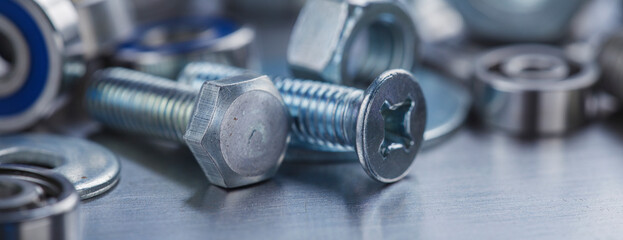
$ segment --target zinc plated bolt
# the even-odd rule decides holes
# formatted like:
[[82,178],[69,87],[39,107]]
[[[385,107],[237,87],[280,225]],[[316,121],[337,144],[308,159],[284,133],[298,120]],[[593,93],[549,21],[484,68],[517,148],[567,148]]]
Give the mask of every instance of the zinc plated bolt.
[[[412,75],[404,70],[391,70],[383,73],[365,90],[308,80],[303,80],[280,77],[273,77],[272,79],[282,96],[293,118],[292,130],[293,142],[296,146],[325,151],[355,150],[362,166],[368,175],[374,179],[386,183],[395,182],[406,176],[422,144],[426,121],[426,105],[421,88]],[[188,65],[182,72],[178,80],[182,83],[196,87],[205,82],[242,74],[249,74],[248,70],[206,62],[196,62]]]
[[238,187],[255,183],[269,178],[274,175],[284,157],[289,139],[289,129],[290,119],[280,94],[267,76],[245,75],[205,83],[200,90],[166,79],[122,68],[112,68],[98,71],[89,83],[86,96],[87,109],[94,118],[114,128],[142,134],[165,138],[187,144],[211,183],[225,188]]

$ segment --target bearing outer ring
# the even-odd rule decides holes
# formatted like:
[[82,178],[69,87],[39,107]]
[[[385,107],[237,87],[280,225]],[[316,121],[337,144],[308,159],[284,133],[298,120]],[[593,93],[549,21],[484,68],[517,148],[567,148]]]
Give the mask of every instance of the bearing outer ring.
[[[23,203],[22,207],[16,208],[12,207],[0,210],[0,238],[10,240],[17,239],[81,239],[81,229],[79,211],[80,200],[72,184],[60,175],[44,169],[7,164],[0,166],[0,188],[3,188],[4,195],[0,197],[0,202],[11,201]],[[7,194],[10,185],[18,190]],[[24,198],[33,194],[39,195],[39,199],[30,197]],[[29,194],[22,192],[27,190]]]
[[65,55],[65,50],[69,44],[79,41],[77,13],[70,0],[52,1],[7,0],[0,2],[0,15],[15,25],[24,38],[29,51],[29,66],[21,87],[10,95],[0,97],[0,133],[19,131],[32,125],[39,120],[54,101],[59,91],[62,78],[63,66],[66,60]]
[[[578,63],[568,58],[561,49],[544,45],[516,45],[492,50],[481,56],[476,62],[474,89],[476,108],[482,119],[488,124],[519,135],[556,135],[565,133],[578,127],[588,119],[591,108],[592,88],[598,80],[599,71],[596,65],[592,63]],[[569,69],[568,75],[563,78],[555,79],[528,79],[509,76],[499,69],[508,60],[521,55],[544,55],[561,59]]]

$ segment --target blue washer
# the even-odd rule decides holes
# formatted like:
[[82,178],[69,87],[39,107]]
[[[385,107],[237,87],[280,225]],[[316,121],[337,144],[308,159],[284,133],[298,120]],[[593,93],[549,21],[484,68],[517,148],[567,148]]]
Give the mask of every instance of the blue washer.
[[[225,18],[205,17],[184,17],[186,18],[181,18],[162,21],[147,25],[138,30],[134,38],[120,47],[121,51],[128,52],[155,52],[167,55],[184,53],[207,47],[213,45],[214,41],[233,33],[241,27],[238,24]],[[174,43],[170,43],[163,45],[154,47],[150,46],[146,46],[142,44],[142,39],[146,33],[155,28],[163,27],[168,28],[173,28],[176,26],[192,26],[203,29],[213,29],[216,33],[213,38],[194,39],[189,41]]]
[[26,111],[34,105],[43,92],[49,77],[50,71],[50,62],[48,50],[44,35],[34,19],[25,8],[13,0],[0,0],[0,14],[10,20],[21,31],[25,38],[30,51],[30,66],[25,83],[17,92],[7,97],[0,97],[0,118],[19,114]]

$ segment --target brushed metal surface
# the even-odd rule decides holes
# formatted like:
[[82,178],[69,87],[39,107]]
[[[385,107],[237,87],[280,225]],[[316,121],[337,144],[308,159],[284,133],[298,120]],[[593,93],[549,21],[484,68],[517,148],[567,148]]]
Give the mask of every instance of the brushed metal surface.
[[[123,166],[119,184],[108,193],[82,204],[86,239],[235,239],[239,238],[282,239],[415,239],[419,238],[450,239],[554,239],[569,238],[614,239],[623,236],[623,139],[623,116],[616,116],[605,121],[588,126],[567,137],[531,141],[517,139],[495,131],[468,124],[447,140],[419,154],[411,173],[404,179],[388,186],[370,180],[356,163],[322,164],[284,163],[273,180],[242,189],[226,190],[209,184],[189,151],[181,147],[147,143],[126,136],[105,132],[90,138],[109,148],[120,156]],[[261,50],[263,59],[255,69],[269,74],[286,74],[285,48],[291,24],[284,23],[280,30],[260,28],[256,49]]]
[[144,143],[123,136],[104,133],[91,138],[121,155],[123,167],[119,184],[107,194],[86,202],[82,205],[87,239],[227,239],[246,238],[277,239],[321,238],[338,239],[411,239],[415,238],[478,239],[618,238],[623,234],[623,155],[623,136],[622,115],[589,126],[566,138],[552,138],[529,141],[513,138],[504,134],[481,129],[472,125],[461,129],[453,138],[420,154],[411,173],[399,183],[385,185],[369,180],[356,163],[330,164],[284,164],[274,179],[251,187],[227,191],[209,184],[187,149]]

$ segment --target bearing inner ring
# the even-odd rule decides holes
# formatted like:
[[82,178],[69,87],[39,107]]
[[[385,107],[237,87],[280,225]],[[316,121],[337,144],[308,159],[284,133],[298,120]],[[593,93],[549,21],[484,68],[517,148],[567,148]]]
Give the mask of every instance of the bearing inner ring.
[[19,179],[12,178],[4,176],[0,176],[0,209],[5,210],[17,210],[34,206],[38,205],[43,197],[44,191],[41,187],[33,183]]
[[501,65],[501,72],[503,73],[511,79],[534,80],[553,80],[557,81],[566,79],[570,72],[570,70],[566,61],[558,57],[551,55],[530,53],[532,54],[523,54],[511,57]]
[[9,96],[21,88],[26,81],[29,68],[30,56],[29,49],[23,36],[19,29],[10,21],[0,14],[0,97]]

